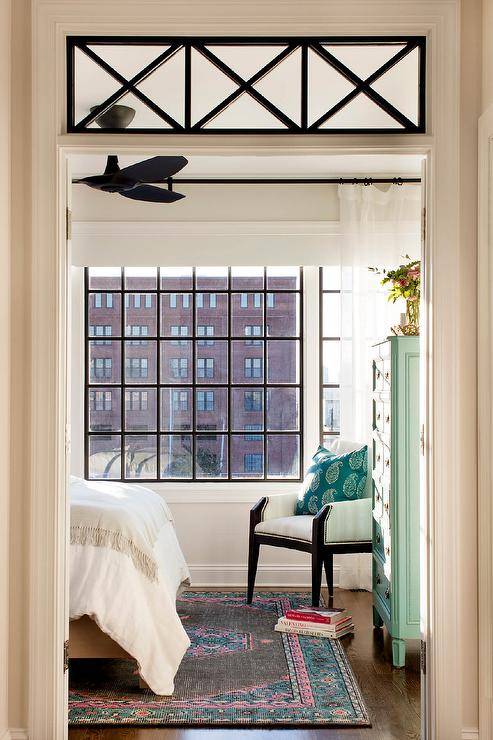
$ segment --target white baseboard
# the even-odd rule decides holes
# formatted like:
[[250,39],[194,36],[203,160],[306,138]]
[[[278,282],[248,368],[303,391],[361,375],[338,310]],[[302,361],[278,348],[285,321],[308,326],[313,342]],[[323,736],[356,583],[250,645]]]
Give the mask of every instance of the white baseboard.
[[0,740],[28,740],[28,734],[26,729],[20,728],[9,728],[0,736]]
[[479,730],[475,728],[464,728],[463,727],[461,736],[462,740],[479,740]]
[[[189,567],[193,586],[204,587],[211,586],[246,587],[247,579],[247,566],[240,564],[236,565],[224,564],[191,564]],[[257,573],[256,584],[260,586],[277,587],[287,586],[292,587],[311,587],[311,569],[309,565],[283,565],[279,564],[267,565],[259,564]],[[334,566],[334,586],[339,586],[340,567]]]

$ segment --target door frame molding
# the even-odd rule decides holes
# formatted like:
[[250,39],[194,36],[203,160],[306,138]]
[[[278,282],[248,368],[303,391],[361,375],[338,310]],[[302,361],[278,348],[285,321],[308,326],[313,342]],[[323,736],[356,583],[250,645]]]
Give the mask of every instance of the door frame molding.
[[[422,153],[427,156],[427,245],[424,265],[428,276],[425,303],[427,372],[425,478],[428,484],[426,530],[428,598],[421,617],[428,639],[427,674],[425,708],[428,738],[454,740],[461,736],[462,689],[460,663],[461,634],[458,614],[449,605],[459,603],[459,543],[460,538],[458,464],[461,454],[457,396],[459,392],[457,373],[447,358],[457,356],[460,350],[450,297],[460,286],[459,243],[459,173],[457,155],[459,138],[458,71],[459,49],[458,2],[435,0],[410,4],[397,0],[361,3],[357,0],[312,0],[309,10],[296,0],[248,5],[241,0],[189,0],[186,4],[167,0],[113,0],[58,2],[54,0],[34,0],[33,33],[32,338],[32,453],[30,527],[30,624],[29,735],[33,740],[60,740],[67,737],[66,722],[67,681],[63,674],[63,643],[68,624],[67,553],[67,435],[69,364],[68,343],[68,255],[65,236],[66,176],[67,157],[71,152],[111,150],[139,154],[181,152],[189,156],[202,152],[219,155],[238,154]],[[347,34],[424,34],[428,36],[428,135],[343,135],[307,137],[215,136],[212,140],[190,136],[161,137],[153,135],[114,135],[65,134],[65,36],[71,34],[107,34],[109,27],[114,34],[207,34],[213,28],[220,34]]]
[[491,293],[493,271],[493,105],[479,118],[478,139],[478,352],[478,593],[479,627],[479,716],[480,738],[490,738],[493,734],[493,666],[491,657],[493,653],[493,505],[492,496],[493,478],[491,464],[493,457],[493,305]]

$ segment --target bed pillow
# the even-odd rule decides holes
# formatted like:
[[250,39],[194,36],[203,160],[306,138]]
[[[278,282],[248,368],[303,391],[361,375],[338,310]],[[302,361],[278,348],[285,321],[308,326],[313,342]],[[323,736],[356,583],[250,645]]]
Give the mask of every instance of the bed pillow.
[[362,498],[365,493],[368,465],[368,449],[365,444],[359,449],[342,454],[336,454],[323,447],[319,446],[306,473],[298,499],[295,514],[299,515],[316,514],[325,504]]

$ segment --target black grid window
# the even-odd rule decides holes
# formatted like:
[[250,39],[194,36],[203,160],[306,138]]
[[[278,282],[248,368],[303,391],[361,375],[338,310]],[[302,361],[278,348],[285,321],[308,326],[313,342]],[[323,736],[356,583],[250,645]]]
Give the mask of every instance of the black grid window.
[[341,427],[341,403],[340,386],[342,302],[342,271],[340,265],[320,267],[319,273],[320,293],[320,358],[320,440],[322,444],[335,436],[339,436]]
[[300,480],[302,453],[302,269],[298,267],[280,268],[155,268],[86,268],[85,284],[86,337],[85,474],[88,479],[185,481]]

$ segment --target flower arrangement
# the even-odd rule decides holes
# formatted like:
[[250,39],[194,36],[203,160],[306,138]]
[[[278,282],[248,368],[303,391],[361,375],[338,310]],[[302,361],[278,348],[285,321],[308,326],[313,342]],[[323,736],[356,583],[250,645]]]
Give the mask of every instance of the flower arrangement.
[[419,334],[419,315],[421,274],[420,265],[420,260],[416,260],[412,261],[409,255],[405,255],[403,258],[409,261],[392,270],[381,269],[373,267],[368,268],[370,271],[383,276],[381,281],[381,285],[390,285],[388,300],[394,304],[400,297],[406,301],[406,323],[400,327],[400,332],[407,335],[415,335]]

